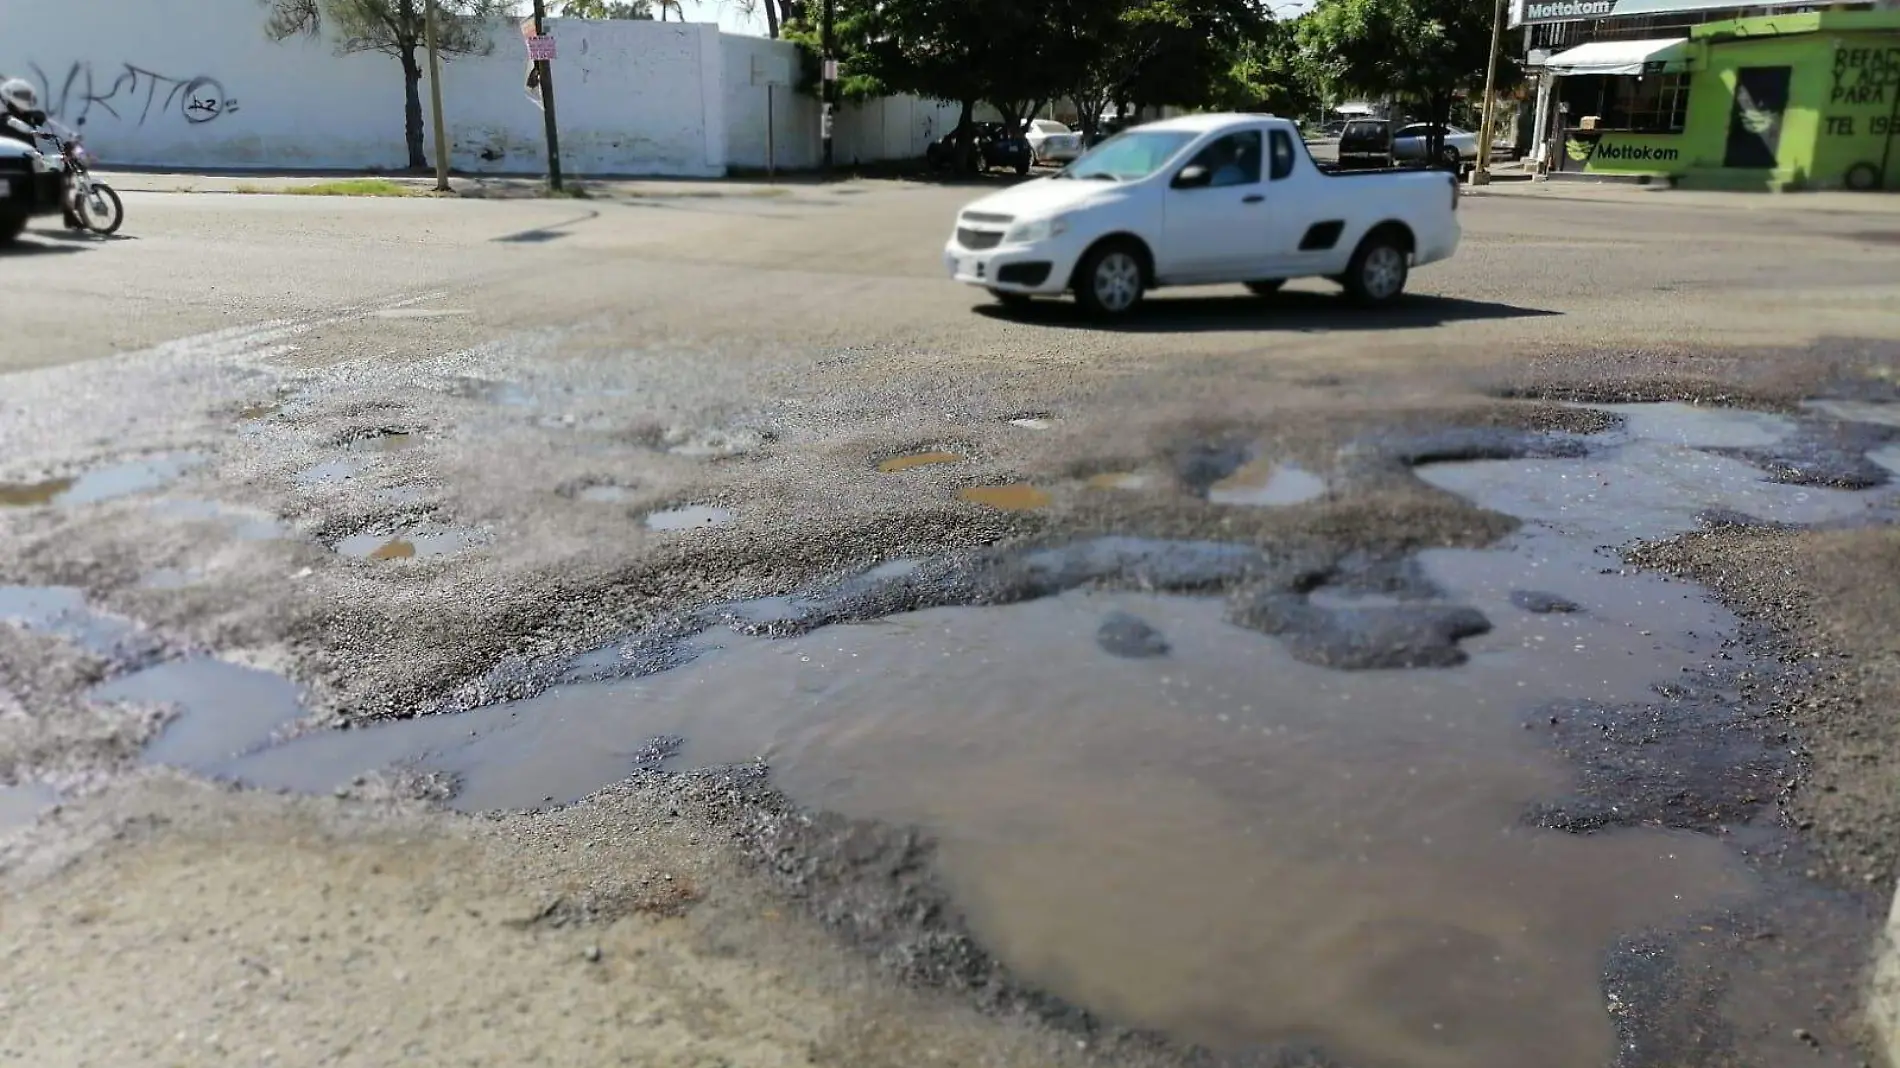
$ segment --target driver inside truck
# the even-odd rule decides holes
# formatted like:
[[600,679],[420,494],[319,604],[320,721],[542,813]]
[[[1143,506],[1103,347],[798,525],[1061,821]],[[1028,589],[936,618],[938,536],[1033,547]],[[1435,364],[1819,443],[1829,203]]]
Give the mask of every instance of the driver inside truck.
[[[7,78],[0,81],[0,137],[20,141],[37,150],[44,131],[48,130],[51,120],[40,104],[38,92],[30,82],[20,78]],[[64,221],[67,229],[84,229],[84,224],[74,211],[69,194],[64,200]],[[65,180],[68,194],[70,193],[70,173]]]

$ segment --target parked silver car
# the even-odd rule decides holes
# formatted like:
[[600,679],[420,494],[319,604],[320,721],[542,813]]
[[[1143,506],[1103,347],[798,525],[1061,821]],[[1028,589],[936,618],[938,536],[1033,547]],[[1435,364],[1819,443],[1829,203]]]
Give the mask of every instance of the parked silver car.
[[1082,136],[1061,122],[1047,119],[1034,119],[1027,122],[1025,134],[1036,161],[1046,163],[1068,163],[1079,157],[1083,151]]
[[[1443,128],[1443,143],[1437,163],[1447,166],[1475,163],[1478,157],[1478,139],[1476,133],[1449,126]],[[1405,162],[1425,161],[1431,124],[1415,123],[1400,128],[1393,136],[1393,156],[1396,161]]]

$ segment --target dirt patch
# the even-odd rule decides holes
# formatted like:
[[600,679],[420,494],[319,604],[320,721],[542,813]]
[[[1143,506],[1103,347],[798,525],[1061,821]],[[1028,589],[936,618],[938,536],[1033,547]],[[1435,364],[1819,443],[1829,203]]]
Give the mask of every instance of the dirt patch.
[[1688,577],[1717,591],[1741,615],[1774,627],[1776,661],[1802,672],[1796,679],[1753,679],[1753,696],[1765,703],[1773,716],[1795,728],[1798,756],[1808,768],[1807,782],[1787,799],[1791,819],[1811,831],[1823,872],[1844,883],[1891,893],[1900,856],[1900,782],[1890,767],[1891,754],[1900,749],[1900,647],[1891,621],[1900,617],[1900,585],[1868,577],[1900,575],[1900,531],[1892,528],[1810,532],[1780,532],[1724,528],[1692,534],[1631,554],[1640,565]]

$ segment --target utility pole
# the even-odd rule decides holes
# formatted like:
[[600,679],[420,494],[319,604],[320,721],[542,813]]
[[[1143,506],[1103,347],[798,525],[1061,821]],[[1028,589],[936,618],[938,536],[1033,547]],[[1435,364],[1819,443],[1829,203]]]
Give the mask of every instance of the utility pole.
[[835,0],[824,0],[822,13],[823,93],[821,137],[822,141],[822,167],[827,178],[832,171],[834,157],[833,144],[834,115],[836,106],[838,71],[835,35]]
[[434,127],[437,186],[437,192],[449,192],[449,140],[445,123],[441,80],[442,68],[438,44],[436,0],[427,0],[425,17],[432,103],[432,119]]
[[[542,102],[548,158],[549,188],[555,192],[563,191],[563,184],[551,60],[535,60],[538,89]],[[545,36],[546,0],[534,0],[533,13],[534,32],[536,37]]]
[[1495,106],[1495,82],[1499,61],[1506,0],[1496,0],[1481,115],[1477,163],[1471,178],[1472,185],[1488,185],[1489,179]]

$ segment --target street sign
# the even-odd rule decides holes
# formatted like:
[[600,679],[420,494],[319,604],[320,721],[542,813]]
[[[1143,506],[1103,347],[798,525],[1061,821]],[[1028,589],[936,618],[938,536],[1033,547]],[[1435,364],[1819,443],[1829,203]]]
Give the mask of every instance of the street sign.
[[556,59],[557,55],[555,38],[551,35],[528,35],[527,40],[529,58],[534,61],[552,61]]

